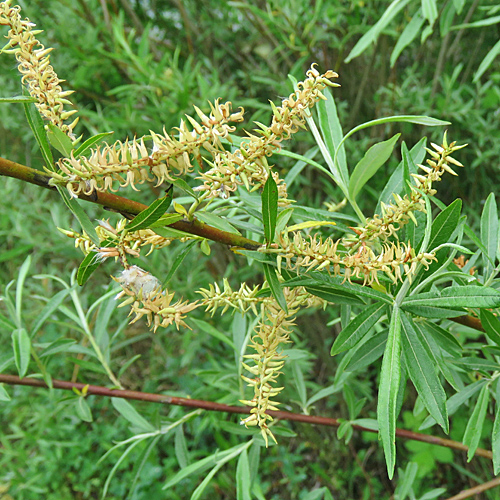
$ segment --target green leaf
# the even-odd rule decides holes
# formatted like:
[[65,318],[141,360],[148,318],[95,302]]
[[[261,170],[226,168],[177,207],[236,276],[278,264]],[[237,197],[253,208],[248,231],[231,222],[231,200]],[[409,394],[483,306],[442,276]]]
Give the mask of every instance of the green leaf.
[[30,267],[31,263],[31,255],[28,256],[23,263],[19,271],[16,283],[16,297],[15,302],[16,318],[18,327],[21,328],[23,323],[22,319],[22,299],[24,288],[24,283]]
[[411,490],[415,480],[419,467],[417,463],[413,462],[409,462],[406,467],[404,472],[399,468],[399,479],[397,487],[394,493],[394,498],[397,498],[399,500],[406,500]]
[[[334,157],[337,146],[342,142],[343,134],[334,99],[330,89],[325,89],[323,93],[327,100],[320,100],[316,105],[316,109],[318,113],[319,123],[320,128],[323,138],[332,158]],[[345,149],[342,144],[337,153],[336,160],[338,163],[340,176],[345,187],[348,185],[349,174],[348,174]]]
[[287,225],[293,213],[294,209],[292,208],[288,208],[286,209],[281,211],[278,216],[277,218],[276,229],[276,233],[279,234],[282,232]]
[[406,297],[403,302],[404,307],[413,306],[444,308],[458,308],[463,307],[476,308],[494,308],[500,306],[500,292],[492,288],[471,285],[469,286],[454,286],[445,288],[440,292],[427,292],[412,296]]
[[390,64],[391,68],[394,66],[399,56],[404,49],[414,41],[421,29],[426,19],[423,18],[421,9],[419,9],[413,16],[410,22],[406,25],[397,42],[392,52],[390,59]]
[[44,357],[52,355],[61,352],[67,352],[71,346],[76,344],[76,341],[73,339],[64,338],[60,338],[49,344],[42,352],[39,356],[40,360]]
[[[500,473],[500,402],[498,399],[495,404],[496,410],[496,414],[492,432],[492,439],[491,437],[492,444],[493,458],[494,474],[496,475]],[[498,395],[498,389],[497,392]]]
[[[453,415],[456,411],[478,391],[487,383],[487,379],[482,379],[469,385],[449,398],[446,404],[447,408],[447,412],[449,416]],[[429,415],[420,426],[419,430],[423,430],[430,427],[436,423],[435,419],[430,415]]]
[[493,16],[491,17],[482,19],[478,21],[470,23],[458,24],[454,26],[453,25],[453,30],[461,30],[467,28],[467,29],[474,28],[483,27],[492,25],[497,24],[500,22],[500,16]]
[[236,471],[236,486],[237,500],[251,500],[252,497],[251,492],[251,478],[247,450],[245,449],[240,455],[238,459]]
[[77,283],[81,286],[85,284],[90,277],[93,272],[99,267],[102,262],[102,257],[99,252],[91,251],[85,257],[81,263],[78,269],[77,274]]
[[351,321],[340,333],[336,339],[331,349],[331,354],[332,356],[351,348],[358,344],[368,333],[372,333],[372,329],[377,323],[385,312],[386,305],[383,303],[376,303],[366,308]]
[[465,310],[460,310],[441,307],[436,307],[432,305],[422,305],[409,303],[407,304],[403,303],[401,307],[404,310],[418,316],[431,319],[450,318],[462,316],[467,314]]
[[305,408],[307,400],[307,390],[305,384],[304,376],[299,363],[296,361],[292,361],[291,365],[293,376],[294,381],[301,406]]
[[401,330],[400,309],[396,304],[393,309],[389,330],[389,333],[381,368],[377,412],[377,417],[379,428],[379,432],[383,445],[386,461],[389,479],[393,479],[396,455],[395,440],[395,434],[397,414],[397,404],[401,374]]
[[[77,283],[81,286],[85,284],[96,269],[101,265],[103,261],[102,256],[99,252],[91,251],[85,257],[81,263],[78,269],[77,274]],[[107,239],[100,243],[99,247],[101,248],[116,245],[116,241],[112,239]]]
[[181,469],[189,465],[189,454],[185,437],[183,428],[183,424],[177,427],[175,434],[175,438],[174,442],[176,457],[181,468]]
[[19,377],[22,378],[26,375],[28,368],[30,360],[31,341],[28,334],[24,328],[19,328],[14,330],[11,337],[12,339],[15,363],[18,371]]
[[157,444],[161,437],[160,435],[153,438],[149,443],[143,450],[139,456],[135,461],[132,480],[129,484],[129,491],[127,496],[125,500],[131,500],[135,498],[134,495],[137,483],[141,475],[142,471],[144,467],[148,461],[149,457],[153,451],[157,449]]
[[483,59],[474,75],[473,79],[473,83],[478,82],[482,76],[488,69],[492,63],[500,53],[500,39],[491,49]]
[[196,241],[188,242],[178,255],[170,268],[168,274],[163,282],[162,286],[165,287],[173,276],[184,260],[190,251],[196,243]]
[[48,128],[47,137],[51,145],[65,157],[70,157],[73,149],[73,144],[71,140],[60,128],[56,126],[51,123],[47,125]]
[[393,0],[375,25],[368,30],[355,45],[345,60],[346,64],[360,55],[372,44],[376,41],[379,35],[389,24],[393,19],[411,0]]
[[493,271],[499,245],[499,222],[497,206],[494,193],[490,193],[484,205],[481,217],[480,230],[481,240],[487,250],[487,255],[485,255],[483,260],[485,269],[484,274],[485,280],[489,277]]
[[426,340],[421,334],[420,330],[416,329],[411,318],[404,313],[401,314],[402,324],[402,331],[403,351],[405,358],[407,369],[411,379],[426,408],[436,421],[443,429],[447,434],[449,430],[448,416],[446,406],[446,395],[444,390],[436,373],[435,364],[429,353],[431,349]]
[[355,167],[349,182],[349,194],[353,200],[354,199],[366,183],[390,157],[395,145],[401,134],[398,133],[390,139],[376,144],[369,149]]
[[271,173],[270,173],[264,187],[262,194],[262,210],[265,238],[268,244],[272,243],[274,240],[278,209],[278,188]]
[[331,303],[339,304],[360,305],[364,305],[364,301],[354,294],[348,292],[344,290],[337,289],[323,285],[313,284],[315,285],[309,285],[305,287],[307,291],[313,295],[317,296]]
[[284,285],[289,287],[304,286],[315,286],[313,285],[326,286],[336,290],[349,292],[360,297],[364,297],[383,302],[390,305],[392,302],[389,296],[375,289],[365,286],[344,282],[343,278],[329,276],[328,273],[312,272],[307,275],[299,276],[286,281]]
[[43,120],[34,104],[29,103],[25,103],[24,108],[28,123],[40,148],[44,160],[47,168],[54,171],[54,162]]
[[384,352],[387,339],[387,332],[380,332],[356,349],[353,355],[345,367],[345,371],[356,371],[364,368],[378,359]]
[[158,220],[150,225],[149,228],[152,229],[157,230],[154,228],[160,228],[171,225],[178,221],[183,219],[185,217],[181,214],[175,213],[167,213],[163,215],[158,219]]
[[71,288],[65,288],[52,297],[46,304],[40,314],[38,314],[36,321],[34,325],[30,330],[31,335],[34,336],[45,322],[50,315],[59,307],[64,300],[67,295],[71,292]]
[[486,359],[471,356],[458,359],[450,359],[449,361],[454,364],[462,367],[470,371],[472,370],[484,372],[486,374],[490,371],[499,371],[500,367],[499,363],[495,361],[490,361]]
[[[440,212],[432,223],[430,238],[425,251],[432,250],[449,241],[459,223],[462,204],[461,199],[457,199],[441,212]],[[443,260],[449,251],[448,248],[443,248],[436,252],[437,261],[432,263],[424,274],[424,276],[429,276],[442,265]],[[416,246],[422,251],[421,245],[422,241]]]
[[445,329],[435,323],[426,321],[427,322],[420,323],[431,336],[440,347],[445,351],[449,353],[454,356],[461,355],[463,351],[463,347],[455,336],[451,333]]
[[91,240],[96,246],[100,246],[100,240],[90,219],[83,209],[81,207],[77,199],[70,196],[68,192],[65,188],[60,186],[56,186],[57,189],[63,200],[67,206],[79,221],[83,230],[85,231]]
[[224,218],[210,212],[202,211],[204,212],[196,212],[196,217],[202,221],[218,229],[231,233],[241,235],[241,233],[234,227]]
[[4,383],[0,384],[0,401],[9,401],[11,400],[10,396],[4,387]]
[[481,436],[489,399],[489,385],[484,385],[480,393],[472,414],[468,422],[463,438],[463,444],[469,447],[467,454],[468,463],[473,457],[478,446]]
[[170,488],[185,478],[197,473],[200,473],[218,464],[223,464],[239,455],[242,451],[251,445],[252,440],[247,443],[240,444],[226,450],[217,452],[209,456],[195,462],[180,470],[179,472],[169,479],[162,489],[164,490]]
[[23,96],[25,95],[21,96],[17,96],[0,98],[0,103],[32,103],[37,102],[37,99],[29,96]]
[[75,408],[77,416],[83,421],[88,422],[92,422],[93,420],[92,414],[90,409],[84,397],[79,397],[76,402]]
[[352,135],[357,132],[366,128],[387,123],[396,123],[400,122],[405,123],[412,123],[425,126],[439,126],[450,125],[450,122],[439,120],[428,116],[418,115],[397,115],[395,116],[385,117],[369,121],[359,125],[350,130],[344,137],[341,144],[345,141]]
[[142,230],[148,228],[153,224],[160,219],[161,216],[165,214],[171,203],[173,198],[173,190],[170,186],[166,195],[162,198],[156,200],[146,209],[141,212],[129,222],[125,228],[127,232]]
[[184,179],[180,178],[179,178],[169,181],[173,184],[179,189],[192,197],[197,200],[199,196],[187,183]]
[[490,339],[493,342],[498,346],[500,346],[500,320],[492,313],[482,308],[480,312],[480,317],[481,323],[485,330],[486,334]]
[[127,420],[132,424],[143,432],[153,432],[156,430],[154,426],[141,416],[129,402],[124,399],[120,398],[111,398],[112,403],[115,409]]
[[227,344],[231,349],[235,350],[235,346],[232,340],[223,333],[217,329],[209,323],[205,321],[193,318],[188,318],[186,321],[190,326],[193,325],[217,339]]
[[85,141],[75,150],[73,154],[75,158],[79,156],[84,156],[92,147],[100,142],[105,137],[112,135],[115,132],[106,132],[104,133],[100,133],[93,136],[89,138]]
[[265,277],[270,289],[273,296],[281,308],[288,314],[287,304],[281,285],[278,278],[277,270],[272,266],[263,262],[263,266]]
[[428,21],[430,26],[432,26],[437,18],[438,16],[438,11],[436,3],[436,0],[422,0],[422,11],[424,16]]
[[[401,194],[404,189],[404,168],[403,161],[401,161],[392,174],[381,193],[379,197],[375,211],[375,213],[381,214],[381,202],[388,204],[394,200],[393,193]],[[410,151],[410,156],[411,160],[409,163],[410,173],[416,173],[417,169],[414,166],[423,162],[426,154],[425,145],[426,147],[426,138],[424,137],[416,144],[413,147]]]

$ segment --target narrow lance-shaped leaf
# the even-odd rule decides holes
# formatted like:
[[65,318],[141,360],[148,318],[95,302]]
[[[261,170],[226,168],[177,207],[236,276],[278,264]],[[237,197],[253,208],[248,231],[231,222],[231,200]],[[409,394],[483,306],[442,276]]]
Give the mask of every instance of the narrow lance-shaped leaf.
[[487,250],[487,254],[483,256],[483,259],[485,271],[484,270],[485,279],[488,279],[493,270],[499,244],[498,235],[499,237],[499,222],[497,206],[494,193],[490,193],[486,201],[482,212],[480,229],[481,235],[481,240]]
[[379,426],[379,431],[383,446],[385,455],[389,479],[392,479],[394,473],[396,453],[395,442],[395,436],[397,413],[397,404],[401,373],[401,363],[400,359],[401,351],[401,326],[400,311],[399,307],[395,305],[392,312],[388,338],[382,363],[377,410],[377,418]]
[[[100,265],[103,261],[102,256],[99,252],[95,251],[90,251],[85,257],[81,263],[78,269],[77,274],[77,283],[81,286],[85,284],[93,273]],[[112,246],[112,245],[116,244],[116,240],[109,239],[102,242],[99,246],[100,248]]]
[[467,455],[468,463],[472,459],[478,446],[481,436],[489,398],[489,385],[485,385],[481,390],[473,412],[467,426],[463,439],[463,444],[469,447]]
[[317,285],[306,285],[306,290],[313,295],[320,297],[329,302],[337,304],[360,305],[364,305],[364,301],[358,296],[349,292],[344,290],[340,290],[332,287]]
[[388,25],[401,9],[402,9],[408,4],[410,0],[393,0],[376,24],[367,31],[355,45],[348,56],[344,61],[347,63],[364,52],[370,45],[376,41],[381,31]]
[[421,336],[420,331],[416,329],[410,316],[409,317],[403,312],[401,313],[402,325],[402,335],[403,351],[405,358],[407,369],[411,379],[426,408],[447,434],[449,429],[446,403],[446,395],[437,375],[433,361],[429,353],[430,348],[426,342],[425,338]]
[[50,123],[49,122],[48,127],[47,137],[51,145],[65,157],[69,157],[73,148],[73,144],[70,138],[58,127]]
[[11,399],[10,396],[4,387],[4,384],[0,384],[0,401],[8,401]]
[[24,103],[24,107],[28,123],[40,148],[44,160],[48,169],[54,170],[53,158],[43,121],[35,105],[31,103]]
[[408,149],[405,142],[403,141],[401,149],[403,160],[403,187],[405,194],[409,196],[411,193],[410,187],[407,183],[411,183],[411,178],[410,174],[414,171],[415,166],[414,166]]
[[238,461],[236,471],[236,482],[237,500],[251,500],[252,497],[251,492],[251,478],[247,450],[245,449],[240,455]]
[[[461,199],[457,199],[447,207],[440,213],[436,217],[432,223],[430,237],[430,238],[425,251],[432,250],[442,244],[447,243],[455,230],[458,224],[460,217],[462,203]],[[424,276],[428,276],[440,267],[449,250],[448,248],[443,248],[436,253],[437,261],[432,263],[424,274]],[[416,247],[422,252],[421,241]]]
[[276,270],[273,266],[269,264],[263,263],[264,273],[268,284],[275,299],[282,309],[286,312],[288,312],[286,299],[285,299],[281,285],[278,278]]
[[[333,159],[335,153],[336,147],[342,140],[343,134],[334,99],[330,90],[326,88],[323,92],[327,100],[321,100],[315,105],[318,113],[320,127],[325,143]],[[348,174],[345,150],[343,144],[337,153],[336,160],[338,163],[340,176],[345,187],[348,183]]]
[[366,183],[390,157],[400,134],[397,134],[390,139],[376,144],[369,149],[364,156],[356,166],[349,181],[349,195],[354,199]]
[[[386,184],[379,197],[375,211],[375,213],[381,214],[381,202],[388,204],[394,200],[393,193],[401,194],[404,187],[405,179],[404,180],[403,170],[404,166],[402,160],[392,174]],[[416,144],[413,147],[410,151],[411,162],[409,163],[410,173],[416,173],[417,168],[413,168],[413,165],[422,163],[426,154],[425,145],[426,147],[426,138],[424,137]]]
[[349,349],[353,347],[361,341],[364,336],[368,334],[383,315],[386,307],[385,303],[375,303],[367,308],[359,314],[344,328],[336,339],[332,347],[331,352],[332,356]]
[[278,210],[278,189],[275,180],[270,172],[262,193],[262,210],[264,229],[266,242],[269,244],[274,241],[275,230]]
[[183,429],[183,424],[177,427],[175,434],[175,438],[174,442],[176,457],[181,468],[183,468],[189,465],[189,454],[185,437]]
[[169,207],[173,198],[173,187],[172,184],[169,188],[165,197],[155,200],[149,207],[138,214],[132,221],[128,223],[125,229],[128,231],[136,231],[148,228],[157,221],[159,220]]
[[401,53],[407,46],[411,44],[416,37],[420,31],[423,25],[425,20],[422,15],[420,8],[412,17],[410,22],[406,25],[397,42],[394,48],[390,58],[390,64],[391,68],[394,66],[398,58]]
[[20,328],[15,330],[12,334],[12,339],[14,354],[15,363],[18,371],[19,377],[23,378],[26,374],[29,364],[30,359],[31,341],[28,334],[24,328]]
[[473,78],[474,83],[478,82],[481,77],[485,73],[492,63],[500,53],[500,39],[486,55],[480,64]]
[[73,153],[75,157],[79,156],[84,155],[95,145],[101,142],[103,138],[113,134],[115,132],[103,132],[105,133],[100,133],[93,136],[89,138],[80,145]]
[[480,286],[471,285],[469,286],[460,286],[444,288],[440,293],[436,292],[425,292],[414,296],[406,297],[403,302],[403,306],[421,306],[449,308],[471,307],[484,308],[494,308],[500,306],[500,292],[494,289]]
[[[493,458],[494,474],[496,475],[500,473],[500,397],[497,397],[495,405],[496,410],[496,414],[494,423],[493,428],[491,441],[492,441]],[[497,396],[500,396],[499,382],[497,382]]]
[[177,256],[168,273],[162,285],[164,288],[170,280],[182,263],[190,251],[196,243],[196,241],[193,241],[186,244],[186,245],[182,250]]
[[79,221],[83,230],[85,231],[93,243],[97,246],[99,246],[100,242],[99,238],[95,230],[94,226],[90,220],[88,216],[79,204],[78,199],[70,197],[67,190],[60,186],[56,186],[57,189],[63,200],[68,207]]
[[480,317],[481,323],[486,333],[490,340],[494,342],[498,346],[500,346],[500,321],[494,314],[489,311],[482,309],[480,312]]
[[152,432],[156,430],[154,426],[141,416],[129,402],[124,399],[120,398],[112,398],[111,400],[114,407],[122,416],[135,426],[145,432]]
[[33,103],[37,101],[35,98],[28,96],[15,96],[11,97],[8,97],[0,98],[0,103]]

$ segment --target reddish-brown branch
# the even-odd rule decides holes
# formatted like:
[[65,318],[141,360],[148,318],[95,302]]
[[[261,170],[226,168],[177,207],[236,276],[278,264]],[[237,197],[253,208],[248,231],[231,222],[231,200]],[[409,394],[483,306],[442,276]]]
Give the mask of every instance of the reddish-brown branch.
[[500,477],[497,478],[469,489],[461,491],[460,493],[454,496],[447,499],[448,500],[462,500],[468,498],[498,486],[500,486]]
[[[53,387],[58,389],[69,390],[77,389],[81,391],[84,387],[88,387],[87,394],[122,398],[132,400],[138,400],[156,403],[203,409],[207,410],[239,414],[249,414],[249,408],[233,406],[207,401],[157,394],[126,390],[115,390],[104,387],[58,380],[53,380]],[[466,452],[468,447],[459,442],[434,436],[396,428],[396,437],[419,441],[446,447]],[[338,427],[341,422],[337,419],[328,417],[314,416],[283,411],[270,411],[269,414],[278,419],[300,422],[308,424]],[[47,388],[46,382],[36,379],[26,378],[22,379],[15,375],[0,374],[0,382],[12,385],[21,385]],[[492,451],[478,448],[474,455],[492,459]],[[352,427],[357,430],[369,432],[378,432],[376,431],[353,423]]]
[[[191,234],[203,237],[217,242],[250,250],[255,250],[261,245],[257,242],[246,238],[242,236],[217,229],[199,220],[195,219],[191,221],[184,220],[173,223],[169,227]],[[51,178],[50,174],[22,165],[0,157],[0,175],[11,177],[49,189],[56,190],[49,183]],[[110,193],[96,192],[89,196],[81,194],[79,199],[98,204],[126,215],[134,216],[146,209],[147,205]],[[471,316],[462,316],[450,319],[456,322],[470,327],[480,331],[484,331],[480,320]]]
[[[240,235],[220,230],[195,219],[192,221],[185,220],[172,223],[169,227],[191,234],[199,236],[221,243],[251,250],[255,250],[261,245],[257,242],[246,238]],[[49,173],[43,172],[11,161],[4,158],[0,158],[0,175],[11,177],[48,189],[56,190],[50,183],[51,177]],[[134,216],[149,207],[141,203],[120,196],[105,192],[96,192],[89,196],[83,194],[79,195],[79,199],[98,204],[121,213]]]

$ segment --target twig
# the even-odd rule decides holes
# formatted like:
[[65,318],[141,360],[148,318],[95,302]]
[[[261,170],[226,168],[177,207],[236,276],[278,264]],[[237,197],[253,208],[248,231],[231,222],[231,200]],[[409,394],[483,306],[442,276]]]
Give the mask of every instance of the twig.
[[[53,380],[53,388],[73,391],[73,387],[81,391],[86,387],[88,394],[110,397],[115,397],[132,400],[138,400],[170,405],[197,408],[206,410],[240,414],[249,414],[250,407],[240,407],[227,405],[210,401],[193,399],[157,394],[126,390],[115,390],[104,387],[58,380]],[[328,417],[314,416],[283,411],[269,411],[270,415],[277,419],[293,421],[316,425],[322,425],[334,427],[339,427],[342,422],[337,419]],[[434,436],[396,428],[396,437],[434,444],[466,452],[468,447],[459,442]],[[47,388],[46,384],[41,380],[29,378],[20,378],[14,375],[0,374],[0,383],[5,383],[11,385],[21,385]],[[478,448],[474,454],[492,460],[492,451]],[[379,431],[352,423],[353,429],[368,432],[377,432]]]
[[497,478],[469,489],[461,491],[460,493],[454,496],[445,500],[461,500],[472,497],[472,496],[493,488],[499,486],[500,486],[500,477]]
[[[262,245],[255,241],[246,238],[240,235],[217,229],[197,219],[190,221],[185,219],[167,226],[190,234],[200,236],[221,243],[250,250],[255,250]],[[49,184],[51,177],[49,173],[41,171],[16,163],[4,158],[0,158],[0,175],[11,177],[45,188],[55,190],[55,187]],[[119,196],[109,193],[104,193],[96,191],[88,196],[82,194],[77,198],[101,205],[121,213],[134,216],[147,208],[148,206],[138,202]]]
[[[261,246],[258,242],[246,238],[242,236],[217,229],[197,219],[191,221],[185,220],[179,221],[168,226],[181,231],[209,239],[213,241],[250,250],[255,250]],[[49,184],[51,177],[49,173],[31,168],[0,157],[0,175],[11,177],[48,189],[55,191],[55,187]],[[98,204],[116,211],[124,215],[133,216],[146,209],[147,205],[110,193],[93,192],[91,196],[79,195],[79,199]],[[450,320],[484,332],[480,319],[470,316],[462,316],[450,319]]]

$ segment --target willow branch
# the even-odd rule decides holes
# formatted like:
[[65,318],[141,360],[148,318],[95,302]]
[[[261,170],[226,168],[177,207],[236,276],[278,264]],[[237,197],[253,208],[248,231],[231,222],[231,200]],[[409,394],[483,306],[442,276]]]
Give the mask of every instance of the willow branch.
[[[248,239],[243,236],[217,229],[197,219],[191,220],[182,220],[167,226],[181,231],[206,238],[219,243],[251,250],[255,250],[261,246],[258,242]],[[48,189],[56,191],[55,187],[50,184],[51,177],[49,173],[37,170],[0,157],[0,175],[14,178]],[[96,191],[89,196],[81,194],[78,199],[98,204],[127,216],[134,216],[146,209],[147,205],[110,193]],[[462,316],[454,318],[449,318],[453,321],[484,332],[484,329],[479,319],[471,316]]]
[[500,477],[497,478],[469,489],[461,491],[460,493],[454,496],[447,499],[448,500],[462,500],[473,496],[498,486],[500,486]]
[[[237,407],[209,401],[184,398],[180,397],[126,390],[116,390],[101,386],[97,386],[58,380],[52,380],[53,388],[71,391],[75,388],[81,391],[87,387],[87,394],[108,397],[116,397],[131,400],[137,400],[169,405],[174,405],[235,414],[249,414],[250,407]],[[402,429],[396,429],[396,437],[424,442],[466,452],[469,448],[461,443],[456,441]],[[283,411],[268,411],[270,415],[278,419],[305,423],[315,425],[321,425],[333,427],[339,427],[342,421],[338,419],[328,417],[314,416]],[[41,380],[29,378],[20,378],[14,375],[0,374],[0,383],[5,383],[11,385],[20,385],[47,388],[48,386]],[[492,460],[492,451],[478,448],[474,454]],[[379,432],[356,424],[352,424],[353,429],[368,432]]]
[[[252,250],[256,250],[262,244],[246,238],[240,235],[217,229],[197,219],[192,220],[182,220],[169,225],[169,227],[191,234],[199,236],[227,245]],[[91,195],[79,195],[79,199],[98,204],[127,216],[134,216],[149,207],[143,204],[114,194],[94,191]],[[49,173],[43,172],[14,162],[4,158],[0,158],[0,175],[6,176],[18,179],[47,189],[56,190],[54,186],[50,185],[51,177]]]

